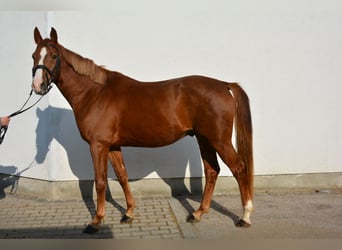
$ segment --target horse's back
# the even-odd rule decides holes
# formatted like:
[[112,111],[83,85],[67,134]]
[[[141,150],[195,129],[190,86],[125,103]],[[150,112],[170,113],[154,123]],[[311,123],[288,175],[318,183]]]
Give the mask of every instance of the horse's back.
[[[123,112],[139,115],[140,114],[157,114],[171,117],[180,113],[188,113],[187,119],[193,119],[195,114],[213,113],[229,111],[235,110],[233,98],[227,87],[227,83],[216,79],[203,76],[193,75],[156,82],[142,82],[120,75],[119,81],[117,77],[111,84],[110,91],[107,89],[104,91],[111,100],[106,100],[114,105],[120,104]],[[109,91],[113,93],[108,95]]]
[[157,82],[138,82],[131,79],[117,84],[125,85],[120,89],[121,104],[116,107],[120,106],[119,128],[118,130],[124,144],[132,144],[137,145],[145,143],[147,137],[151,142],[150,146],[154,143],[157,147],[163,144],[169,144],[188,134],[194,134],[197,130],[207,134],[208,123],[212,126],[217,122],[232,123],[232,116],[235,109],[234,103],[231,95],[225,83],[215,79],[202,76],[188,76]]

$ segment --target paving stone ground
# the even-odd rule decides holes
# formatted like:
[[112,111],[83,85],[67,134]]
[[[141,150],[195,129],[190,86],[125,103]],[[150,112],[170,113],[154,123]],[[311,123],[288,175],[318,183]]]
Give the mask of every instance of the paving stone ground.
[[103,224],[101,225],[99,233],[92,235],[88,235],[81,232],[95,213],[95,203],[88,201],[49,201],[14,195],[8,195],[5,199],[0,200],[0,238],[104,238],[127,239],[176,239],[183,238],[167,199],[159,198],[137,199],[137,207],[135,211],[136,218],[132,224],[120,224],[121,213],[124,211],[125,200],[121,199],[106,203],[106,216]]
[[328,190],[319,192],[287,193],[256,193],[255,198],[256,211],[252,214],[252,227],[245,229],[236,228],[234,224],[242,213],[239,194],[227,195],[218,195],[214,196],[210,213],[204,215],[200,223],[192,224],[186,222],[187,215],[199,206],[200,197],[149,197],[136,199],[137,207],[135,211],[135,219],[132,224],[120,224],[120,219],[125,206],[125,200],[121,198],[117,199],[109,199],[106,204],[106,217],[97,234],[88,235],[81,232],[95,213],[95,205],[93,201],[74,200],[64,201],[53,201],[13,194],[6,194],[0,201],[0,239],[15,239],[19,238],[40,239],[82,239],[86,238],[97,239],[103,238],[112,239],[228,239],[252,238],[301,239],[310,239],[314,238],[323,239],[342,239],[342,190]]

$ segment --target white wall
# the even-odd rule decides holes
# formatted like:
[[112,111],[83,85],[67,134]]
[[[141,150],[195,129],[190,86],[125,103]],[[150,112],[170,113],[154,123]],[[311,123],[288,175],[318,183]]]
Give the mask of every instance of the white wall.
[[[197,1],[138,1],[133,4],[129,1],[108,2],[106,6],[78,11],[32,12],[0,12],[0,27],[5,33],[0,40],[0,63],[3,82],[0,109],[0,115],[9,114],[24,101],[28,93],[32,63],[31,57],[34,47],[32,33],[35,25],[44,31],[48,30],[47,26],[52,25],[57,29],[60,43],[66,47],[107,67],[144,81],[161,80],[191,74],[202,74],[228,81],[239,81],[250,97],[254,127],[255,172],[259,175],[276,174],[342,172],[342,162],[340,151],[342,144],[342,118],[338,110],[342,105],[340,95],[342,76],[341,72],[342,58],[342,3],[338,1],[301,0],[297,1]],[[39,110],[34,110],[13,119],[8,133],[0,149],[0,171],[6,173],[14,169],[19,172],[30,166],[22,175],[30,177],[52,180],[93,179],[92,167],[87,145],[80,138],[69,106],[55,87],[39,105]],[[198,149],[194,138],[187,138],[166,148],[152,149],[131,148],[123,149],[130,178],[202,176],[202,172]],[[229,170],[222,164],[222,175],[230,175]],[[112,170],[109,177],[114,177]]]
[[[32,79],[32,53],[35,47],[32,41],[32,27],[38,25],[45,31],[46,15],[44,12],[22,12],[0,11],[0,28],[1,32],[0,43],[0,62],[1,82],[0,115],[3,116],[8,115],[20,108],[29,95],[31,79]],[[18,174],[22,171],[24,176],[28,176],[45,179],[48,178],[48,168],[43,164],[35,164],[36,146],[36,129],[38,121],[33,108],[33,110],[13,118],[11,122],[5,138],[0,147],[0,173]],[[48,98],[44,98],[39,105],[41,107],[47,107]],[[41,132],[46,134],[46,130]]]

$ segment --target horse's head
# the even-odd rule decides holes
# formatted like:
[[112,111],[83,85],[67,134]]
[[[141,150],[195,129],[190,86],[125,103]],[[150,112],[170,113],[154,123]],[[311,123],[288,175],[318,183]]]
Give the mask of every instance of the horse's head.
[[58,82],[60,67],[60,55],[59,46],[57,40],[57,33],[55,29],[51,27],[50,39],[42,39],[41,35],[37,27],[34,30],[34,39],[37,45],[36,49],[32,55],[34,62],[32,72],[33,76],[32,87],[36,94],[44,95],[48,92],[52,83],[56,83]]

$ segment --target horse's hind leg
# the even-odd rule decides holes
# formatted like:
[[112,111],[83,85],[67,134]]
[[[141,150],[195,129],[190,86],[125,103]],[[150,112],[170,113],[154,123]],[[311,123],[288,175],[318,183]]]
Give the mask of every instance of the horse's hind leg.
[[252,189],[249,176],[248,170],[244,162],[240,158],[231,143],[226,144],[214,145],[217,151],[221,158],[230,169],[233,175],[236,179],[238,183],[240,191],[241,198],[244,210],[244,213],[242,217],[236,224],[237,227],[246,227],[251,226],[250,215],[253,210],[253,196]]
[[209,212],[210,208],[211,201],[215,186],[216,181],[220,170],[217,160],[216,153],[215,149],[210,145],[206,139],[200,136],[196,136],[199,144],[201,155],[204,165],[204,169],[206,180],[202,200],[199,209],[192,213],[192,214],[188,219],[189,222],[196,222],[200,221],[202,214]]
[[116,175],[123,190],[126,200],[127,208],[125,213],[122,217],[120,221],[122,223],[129,223],[133,220],[134,216],[133,209],[134,211],[135,205],[135,200],[131,192],[128,181],[128,177],[126,169],[124,163],[121,150],[119,148],[117,149],[109,152],[109,158],[114,170]]

